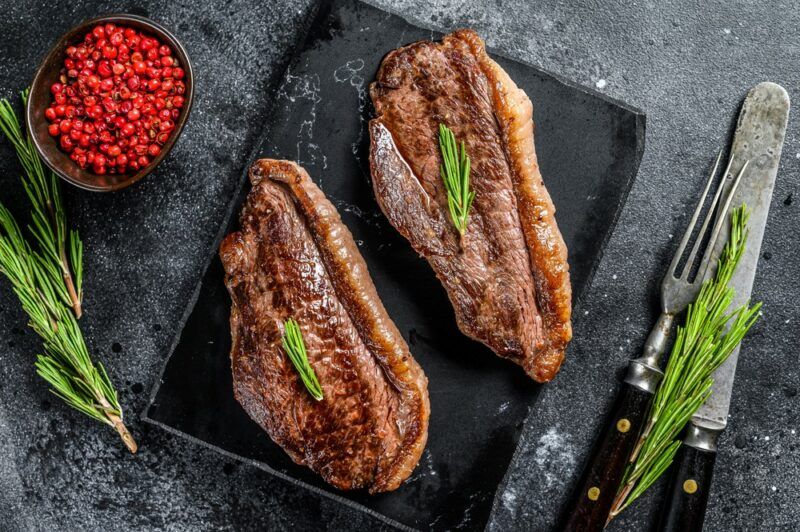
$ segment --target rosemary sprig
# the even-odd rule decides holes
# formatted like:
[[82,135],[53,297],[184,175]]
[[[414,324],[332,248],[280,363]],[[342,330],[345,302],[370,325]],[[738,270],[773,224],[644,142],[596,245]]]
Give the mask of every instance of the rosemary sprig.
[[0,123],[3,131],[13,144],[26,172],[23,183],[33,204],[33,225],[30,229],[36,249],[24,237],[12,214],[0,203],[0,272],[8,278],[25,311],[30,318],[29,325],[44,340],[44,354],[38,355],[35,364],[38,374],[50,384],[52,392],[72,407],[94,419],[114,427],[130,451],[136,453],[137,445],[124,423],[121,409],[116,392],[103,366],[92,362],[77,320],[80,313],[79,301],[70,296],[80,294],[82,271],[82,243],[73,230],[70,240],[70,254],[77,284],[70,290],[72,275],[63,275],[65,264],[64,237],[67,227],[57,182],[48,181],[29,139],[22,141],[19,124],[8,101],[4,99],[0,101]]
[[[53,283],[58,295],[71,307],[77,318],[82,316],[82,243],[77,232],[67,230],[66,218],[61,199],[58,177],[49,169],[45,169],[29,135],[23,136],[22,129],[15,113],[8,100],[2,99],[0,103],[0,128],[13,145],[24,170],[21,180],[33,207],[31,232],[38,242],[43,253],[56,268],[47,268],[48,275],[60,275],[64,281]],[[27,105],[28,89],[22,92],[23,105]]]
[[298,324],[294,319],[290,318],[284,322],[284,334],[282,340],[282,347],[296,369],[303,383],[313,398],[319,401],[323,399],[323,394],[322,389],[315,373],[309,362],[302,334]]
[[730,236],[719,259],[714,279],[705,281],[695,302],[689,306],[684,326],[679,328],[665,371],[663,379],[657,391],[645,425],[617,494],[609,519],[613,519],[647,490],[670,465],[681,443],[678,436],[694,413],[710,395],[713,382],[712,374],[727,358],[757,320],[761,304],[745,305],[731,312],[727,310],[735,294],[729,283],[738,265],[745,247],[748,234],[747,227],[748,213],[745,206],[732,210]]
[[448,207],[454,224],[459,233],[460,242],[462,246],[469,218],[469,212],[475,196],[475,192],[470,190],[470,159],[466,152],[465,145],[462,140],[460,150],[454,134],[445,124],[439,123],[439,141],[442,160],[440,171],[447,193]]

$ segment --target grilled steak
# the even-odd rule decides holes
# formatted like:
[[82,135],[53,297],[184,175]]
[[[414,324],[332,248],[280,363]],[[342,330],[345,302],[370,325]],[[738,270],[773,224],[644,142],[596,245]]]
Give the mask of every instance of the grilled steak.
[[[375,195],[384,214],[417,252],[427,260],[446,289],[462,332],[490,347],[497,354],[518,364],[536,381],[548,382],[558,371],[571,335],[571,290],[566,247],[554,219],[555,210],[539,171],[533,140],[532,106],[527,96],[485,52],[483,41],[472,30],[461,30],[445,36],[441,42],[421,41],[393,51],[385,57],[370,90],[377,117],[370,122],[370,163]],[[465,145],[472,164],[471,181],[476,194],[462,248],[448,211],[446,191],[439,170],[441,162],[438,141],[438,124],[445,123]]]
[[[226,272],[226,284],[231,295],[232,367],[235,395],[246,411],[296,463],[306,465],[339,489],[367,488],[373,493],[394,490],[411,474],[426,444],[429,410],[427,379],[379,299],[362,256],[336,210],[302,168],[289,161],[259,160],[249,169],[252,188],[240,217],[241,229],[225,237],[219,252]],[[299,323],[306,344],[308,358],[322,386],[324,397],[319,403],[309,394],[281,346],[284,321],[291,317]]]

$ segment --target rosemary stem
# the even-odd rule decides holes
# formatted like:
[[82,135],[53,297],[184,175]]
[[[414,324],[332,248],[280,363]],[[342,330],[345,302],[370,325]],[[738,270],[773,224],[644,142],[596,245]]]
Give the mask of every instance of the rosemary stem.
[[622,506],[624,502],[627,498],[634,486],[634,485],[631,481],[624,486],[616,496],[613,503],[612,507],[606,522],[606,527],[622,510]]
[[[82,316],[82,307],[80,299],[76,291],[63,240],[59,244],[59,265],[62,271],[62,276],[67,289],[73,311],[78,319]],[[53,206],[52,201],[48,199],[46,204],[52,226],[53,233],[57,234],[58,221],[56,212]]]
[[101,405],[105,410],[105,416],[117,432],[128,449],[133,455],[138,451],[138,445],[124,423],[120,415],[113,414],[114,408],[103,395],[98,395],[97,399]]
[[73,311],[78,319],[82,317],[82,307],[80,299],[76,291],[71,271],[67,265],[68,263],[64,247],[62,246],[60,250],[60,256],[62,275],[70,298]]
[[640,497],[670,466],[682,443],[678,436],[693,414],[710,397],[714,372],[726,359],[754,323],[761,304],[750,306],[749,302],[742,307],[729,309],[734,293],[729,284],[745,248],[747,237],[747,211],[744,205],[731,212],[731,234],[718,261],[717,273],[710,279],[705,281],[695,301],[689,305],[683,326],[679,327],[665,370],[664,376],[657,390],[644,427],[636,443],[608,516],[608,523]]
[[[83,245],[76,231],[68,231],[58,179],[54,173],[45,170],[30,137],[25,140],[23,130],[8,100],[0,98],[0,130],[13,145],[24,171],[21,181],[32,206],[32,223],[28,227],[31,239],[24,237],[13,215],[0,202],[0,274],[8,278],[24,310],[30,317],[29,326],[42,338],[44,351],[38,355],[34,364],[37,374],[50,385],[50,391],[71,407],[96,420],[113,427],[131,453],[137,452],[137,444],[125,424],[116,391],[104,367],[93,362],[77,320],[82,314]],[[22,93],[23,104],[27,102],[27,90]]]
[[630,457],[629,462],[631,464],[635,462],[647,438],[652,430],[655,420],[654,418],[647,424],[639,437]]

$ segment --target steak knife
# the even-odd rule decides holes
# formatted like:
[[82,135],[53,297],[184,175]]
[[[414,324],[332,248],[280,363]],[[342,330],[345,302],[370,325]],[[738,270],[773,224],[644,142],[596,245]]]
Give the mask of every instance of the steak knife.
[[[751,293],[785,135],[790,105],[789,97],[785,89],[779,85],[767,82],[759,84],[749,92],[740,114],[732,147],[734,161],[750,161],[747,172],[733,195],[733,206],[746,204],[750,212],[748,224],[749,235],[741,261],[730,282],[735,294],[730,310],[746,305]],[[715,372],[711,395],[692,417],[681,446],[672,465],[671,481],[662,510],[659,525],[659,530],[671,532],[702,530],[716,456],[718,437],[726,427],[739,351],[738,345],[728,358]],[[723,232],[715,247],[715,257],[719,256],[728,237],[728,225],[723,223]]]

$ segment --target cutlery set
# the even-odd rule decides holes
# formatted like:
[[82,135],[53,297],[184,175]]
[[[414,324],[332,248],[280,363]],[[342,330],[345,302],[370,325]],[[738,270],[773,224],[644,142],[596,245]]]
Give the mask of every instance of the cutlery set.
[[[715,264],[728,238],[728,213],[731,208],[744,204],[750,210],[748,242],[739,266],[730,283],[736,294],[729,308],[737,308],[749,300],[756,269],[788,120],[789,98],[784,88],[772,83],[761,83],[751,90],[745,100],[740,113],[728,161],[699,231],[695,229],[715,180],[722,154],[718,156],[697,206],[661,285],[661,313],[645,344],[642,356],[631,360],[614,407],[574,493],[568,509],[565,529],[577,531],[601,530],[605,527],[620,484],[637,442],[652,399],[663,376],[662,364],[676,317],[696,298],[703,283],[713,273]],[[666,531],[701,530],[711,485],[719,435],[726,427],[739,348],[736,347],[730,356],[716,371],[711,395],[695,413],[686,429],[683,442],[673,462],[669,489],[660,515],[658,529]],[[695,240],[687,258],[682,259],[693,236]],[[704,250],[698,262],[698,253],[704,245]]]

